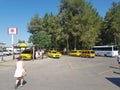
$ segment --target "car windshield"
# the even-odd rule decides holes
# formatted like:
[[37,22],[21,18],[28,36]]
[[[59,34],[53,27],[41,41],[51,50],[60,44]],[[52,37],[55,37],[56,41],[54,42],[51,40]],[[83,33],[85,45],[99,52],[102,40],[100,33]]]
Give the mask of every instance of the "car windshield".
[[3,52],[9,52],[7,50],[3,50]]
[[54,53],[58,53],[55,51],[51,52]]
[[0,50],[1,53],[3,51],[1,50]]
[[24,50],[22,53],[30,54],[32,52],[29,50]]
[[71,53],[76,53],[78,51],[71,51]]
[[91,51],[91,53],[96,53],[93,51]]
[[80,53],[82,52],[80,51],[79,51]]

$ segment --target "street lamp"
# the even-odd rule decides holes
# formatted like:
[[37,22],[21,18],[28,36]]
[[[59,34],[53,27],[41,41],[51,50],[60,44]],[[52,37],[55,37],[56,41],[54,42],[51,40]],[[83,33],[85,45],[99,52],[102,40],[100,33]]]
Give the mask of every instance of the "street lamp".
[[1,60],[4,61],[3,55],[4,56],[3,52],[5,45],[4,41],[3,43],[0,43],[2,50],[2,56]]

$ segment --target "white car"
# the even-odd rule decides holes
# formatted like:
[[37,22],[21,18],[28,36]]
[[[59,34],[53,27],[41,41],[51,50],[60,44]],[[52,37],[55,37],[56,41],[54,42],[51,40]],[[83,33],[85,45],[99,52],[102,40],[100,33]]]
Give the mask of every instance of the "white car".
[[1,49],[0,51],[0,56],[2,56],[3,55],[3,51]]
[[11,55],[10,51],[8,50],[3,50],[3,55],[8,55],[6,56]]
[[14,50],[14,54],[20,54],[22,52],[19,50]]

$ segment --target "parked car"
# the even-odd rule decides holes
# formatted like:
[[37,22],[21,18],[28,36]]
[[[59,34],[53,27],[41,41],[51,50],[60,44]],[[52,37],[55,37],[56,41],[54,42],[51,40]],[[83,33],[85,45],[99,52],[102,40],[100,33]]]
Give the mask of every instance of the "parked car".
[[21,50],[14,50],[14,54],[20,54],[21,52]]
[[61,53],[55,50],[49,50],[47,53],[48,57],[55,58],[59,58],[63,55]]
[[12,50],[8,50],[11,55],[13,54]]
[[0,51],[0,56],[2,56],[3,55],[3,51],[1,49]]
[[94,58],[95,56],[95,52],[92,50],[82,50],[81,58],[82,57],[87,57]]
[[21,52],[20,56],[22,56],[24,60],[30,60],[34,57],[33,56],[32,50],[27,49],[25,50],[22,52]]
[[82,50],[71,50],[69,54],[69,56],[81,56]]
[[3,50],[3,55],[7,55],[7,56],[11,55],[11,52],[8,50]]

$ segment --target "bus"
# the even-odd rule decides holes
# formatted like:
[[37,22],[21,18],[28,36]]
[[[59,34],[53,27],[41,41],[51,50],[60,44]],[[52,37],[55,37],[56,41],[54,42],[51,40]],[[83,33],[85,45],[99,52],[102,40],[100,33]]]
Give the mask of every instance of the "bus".
[[108,45],[106,46],[94,46],[93,45],[92,50],[94,50],[96,56],[108,56],[113,57],[118,55],[118,47],[113,45],[109,46]]

